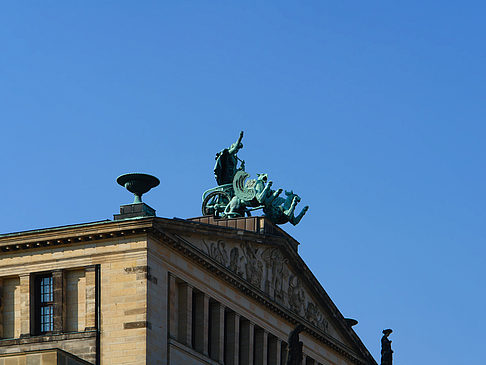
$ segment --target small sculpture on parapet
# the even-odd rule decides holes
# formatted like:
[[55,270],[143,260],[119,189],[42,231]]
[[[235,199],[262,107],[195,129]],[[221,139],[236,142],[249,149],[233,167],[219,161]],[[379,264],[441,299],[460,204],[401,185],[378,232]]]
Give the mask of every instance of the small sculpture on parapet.
[[388,339],[388,336],[393,332],[392,329],[386,329],[381,332],[384,334],[381,340],[381,365],[392,365],[392,358],[393,350],[391,349],[391,345],[392,341]]
[[[294,225],[298,224],[307,211],[309,207],[305,206],[301,212],[296,216],[295,209],[301,198],[291,190],[285,192],[286,198],[280,197],[283,189],[271,190],[273,182],[268,180],[267,174],[259,174],[257,179],[247,179],[250,175],[245,172],[245,162],[237,157],[237,153],[243,146],[242,142],[243,130],[239,136],[238,140],[229,147],[216,154],[216,161],[214,172],[218,186],[203,193],[202,215],[212,215],[216,218],[237,218],[251,215],[251,211],[262,209],[266,217],[275,224],[283,224],[289,222]],[[242,162],[238,168],[238,161]]]
[[303,350],[302,352],[303,343],[304,342],[300,341],[299,334],[305,329],[305,325],[299,324],[294,330],[290,332],[288,340],[288,352],[287,361],[286,365],[301,365],[303,358]]

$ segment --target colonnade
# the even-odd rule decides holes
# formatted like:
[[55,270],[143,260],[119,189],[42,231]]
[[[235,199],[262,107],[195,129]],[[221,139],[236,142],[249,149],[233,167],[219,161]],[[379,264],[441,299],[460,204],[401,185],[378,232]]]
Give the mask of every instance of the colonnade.
[[[170,338],[177,341],[204,356],[224,365],[285,365],[287,356],[287,343],[273,334],[232,310],[192,285],[169,273],[169,330]],[[304,355],[303,365],[323,365],[308,356]]]

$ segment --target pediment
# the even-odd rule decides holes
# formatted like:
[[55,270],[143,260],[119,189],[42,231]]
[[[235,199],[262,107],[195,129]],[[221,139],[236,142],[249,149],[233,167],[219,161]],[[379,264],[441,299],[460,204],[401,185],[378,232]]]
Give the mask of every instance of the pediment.
[[266,294],[272,300],[302,318],[305,322],[342,343],[352,348],[356,346],[345,340],[335,320],[331,320],[332,316],[332,311],[323,307],[315,294],[319,289],[313,288],[311,283],[300,273],[295,264],[285,253],[283,248],[274,244],[257,243],[249,240],[223,238],[215,239],[179,234],[184,240],[195,246],[205,254],[225,268],[234,273],[240,278]]

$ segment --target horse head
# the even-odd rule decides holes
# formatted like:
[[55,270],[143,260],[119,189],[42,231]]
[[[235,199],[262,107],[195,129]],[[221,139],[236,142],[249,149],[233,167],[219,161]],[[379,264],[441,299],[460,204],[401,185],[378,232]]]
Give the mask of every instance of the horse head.
[[264,173],[262,174],[257,174],[257,179],[263,182],[264,183],[266,183],[268,179],[268,174]]
[[293,193],[293,190],[289,190],[291,191],[285,191],[285,195],[289,198],[286,199],[292,200],[295,196],[297,202],[300,202],[301,200],[301,199],[298,195]]

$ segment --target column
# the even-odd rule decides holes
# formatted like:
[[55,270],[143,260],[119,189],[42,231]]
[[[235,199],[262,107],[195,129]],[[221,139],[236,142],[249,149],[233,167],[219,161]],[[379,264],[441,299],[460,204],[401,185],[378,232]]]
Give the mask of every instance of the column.
[[202,292],[198,292],[194,294],[194,325],[194,334],[195,338],[193,339],[194,345],[194,349],[199,352],[205,355],[205,356],[209,356],[208,340],[209,312],[209,296]]
[[0,339],[2,338],[4,334],[3,331],[3,326],[4,322],[3,313],[4,293],[3,286],[3,280],[4,279],[0,278]]
[[225,316],[225,332],[224,336],[225,342],[225,356],[224,363],[227,365],[239,365],[239,351],[240,317],[237,313],[230,311],[226,311]]
[[280,339],[276,338],[276,359],[275,364],[277,365],[281,365],[282,361],[282,342]]
[[268,364],[266,365],[281,365],[281,340],[274,336],[269,334],[268,337]]
[[30,274],[23,274],[19,276],[20,282],[20,327],[21,337],[25,337],[30,335],[31,331],[31,321],[34,317],[34,308],[30,304],[32,286]]
[[63,272],[62,270],[55,270],[52,272],[53,290],[53,332],[60,333],[64,331],[65,306],[64,293],[65,292],[64,288],[65,282]]
[[286,364],[287,360],[288,353],[287,348],[288,346],[286,342],[284,341],[279,340],[281,350],[280,351],[281,364],[278,365],[285,364]]
[[253,359],[254,349],[254,324],[248,320],[242,319],[240,323],[240,365],[254,365]]
[[210,302],[209,308],[210,312],[210,324],[209,322],[210,330],[209,329],[210,336],[209,340],[210,342],[210,357],[214,360],[222,363],[224,360],[224,306],[217,302]]
[[267,365],[268,337],[268,332],[261,328],[256,328],[255,331],[255,358],[254,365]]
[[93,265],[85,268],[85,276],[86,282],[85,286],[86,294],[85,305],[86,303],[85,314],[85,331],[96,330],[96,267]]
[[178,339],[177,326],[178,328],[178,310],[177,306],[178,302],[178,290],[176,281],[176,277],[169,272],[169,279],[168,298],[169,304],[168,302],[169,312],[169,334],[170,338]]
[[192,290],[193,290],[192,286],[187,283],[180,283],[178,286],[178,340],[187,346],[192,347]]

